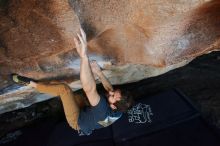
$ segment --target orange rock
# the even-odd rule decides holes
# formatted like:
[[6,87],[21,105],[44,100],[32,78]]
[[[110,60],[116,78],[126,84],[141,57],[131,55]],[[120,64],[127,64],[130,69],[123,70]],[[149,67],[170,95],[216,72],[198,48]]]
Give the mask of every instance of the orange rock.
[[[0,22],[0,36],[1,44],[0,73],[7,74],[15,72],[37,78],[46,78],[75,75],[79,74],[79,62],[78,57],[74,49],[73,37],[80,28],[80,24],[85,30],[87,34],[89,42],[89,52],[92,59],[96,59],[101,64],[108,64],[109,62],[115,65],[138,64],[147,65],[153,67],[166,67],[180,63],[184,61],[187,62],[200,55],[219,49],[219,45],[220,31],[219,26],[220,10],[220,2],[217,0],[213,0],[209,2],[205,0],[181,1],[175,1],[169,0],[165,2],[160,0],[121,0],[117,0],[105,1],[107,0],[72,1],[68,2],[67,0],[62,1],[58,0],[40,1],[34,0],[30,1],[26,0],[12,0],[6,9],[8,13],[3,13]],[[4,72],[1,68],[4,67]]]
[[[112,84],[121,84],[140,80],[146,78],[160,75],[168,71],[185,65],[197,56],[219,50],[220,42],[220,0],[189,0],[183,0],[179,1],[169,0],[73,0],[48,0],[44,1],[38,0],[11,0],[3,10],[0,6],[0,89],[7,87],[10,82],[7,77],[11,72],[38,79],[62,79],[69,82],[74,91],[82,87],[79,81],[79,68],[80,60],[74,48],[73,38],[81,26],[87,34],[89,45],[89,55],[91,59],[95,59],[105,69],[104,73],[108,77]],[[0,95],[0,103],[5,103],[0,110],[1,113],[27,106],[33,103],[52,98],[45,95],[40,95],[31,89],[22,88],[13,92],[5,93]],[[27,97],[33,99],[25,101]]]

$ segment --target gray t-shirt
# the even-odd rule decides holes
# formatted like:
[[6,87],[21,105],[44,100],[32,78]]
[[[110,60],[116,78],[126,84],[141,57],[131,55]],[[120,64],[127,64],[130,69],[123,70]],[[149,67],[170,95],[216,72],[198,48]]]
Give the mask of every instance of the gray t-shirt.
[[113,111],[110,107],[105,97],[104,96],[100,96],[100,100],[98,104],[95,106],[86,107],[80,111],[79,117],[78,120],[78,124],[80,128],[80,135],[90,135],[94,129],[97,129],[109,126],[110,125],[120,118],[122,115],[122,113],[117,111]]

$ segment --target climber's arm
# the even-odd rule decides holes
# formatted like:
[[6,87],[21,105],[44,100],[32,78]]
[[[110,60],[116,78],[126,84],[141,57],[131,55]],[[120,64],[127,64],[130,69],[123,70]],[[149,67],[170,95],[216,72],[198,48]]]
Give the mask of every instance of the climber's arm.
[[92,73],[90,65],[88,56],[87,55],[87,47],[86,36],[83,30],[81,28],[81,35],[78,34],[78,39],[76,38],[74,38],[74,41],[76,45],[76,49],[81,59],[80,70],[80,78],[82,85],[83,89],[85,92],[89,101],[92,106],[96,106],[99,102],[100,98],[99,94],[97,93],[95,80]]
[[98,76],[106,91],[111,92],[109,91],[113,91],[113,88],[111,84],[101,70],[99,66],[95,60],[94,60],[90,62],[92,69],[93,73],[97,75]]

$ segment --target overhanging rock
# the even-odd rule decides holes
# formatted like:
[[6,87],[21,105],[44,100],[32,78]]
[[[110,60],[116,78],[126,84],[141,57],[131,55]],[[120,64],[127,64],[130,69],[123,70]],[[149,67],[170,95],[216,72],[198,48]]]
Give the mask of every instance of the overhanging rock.
[[146,78],[159,75],[186,64],[196,57],[219,49],[220,43],[220,0],[214,0],[210,1],[204,0],[180,1],[144,0],[132,1],[134,0],[113,0],[109,1],[103,0],[74,0],[68,1],[52,0],[44,1],[13,0],[1,6],[0,17],[0,87],[1,91],[0,100],[1,105],[0,109],[0,113],[24,107],[37,102],[51,98],[50,96],[41,95],[32,89],[14,87],[8,77],[10,73],[16,73],[33,78],[42,80],[59,79],[69,83],[74,91],[82,87],[79,81],[79,58],[75,50],[75,46],[73,38],[82,26],[88,37],[89,55],[90,59],[95,59],[105,69],[105,73],[113,84],[121,84],[140,80]]

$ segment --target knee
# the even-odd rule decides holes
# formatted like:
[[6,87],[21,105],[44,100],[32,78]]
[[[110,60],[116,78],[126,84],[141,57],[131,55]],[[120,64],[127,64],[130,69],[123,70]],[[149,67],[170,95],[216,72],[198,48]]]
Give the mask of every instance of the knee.
[[76,124],[69,124],[70,127],[75,130],[79,130],[78,125]]
[[75,130],[79,130],[79,127],[77,122],[75,121],[67,120],[68,123],[71,128]]
[[71,88],[66,84],[63,83],[59,85],[59,88],[63,91],[72,92]]

